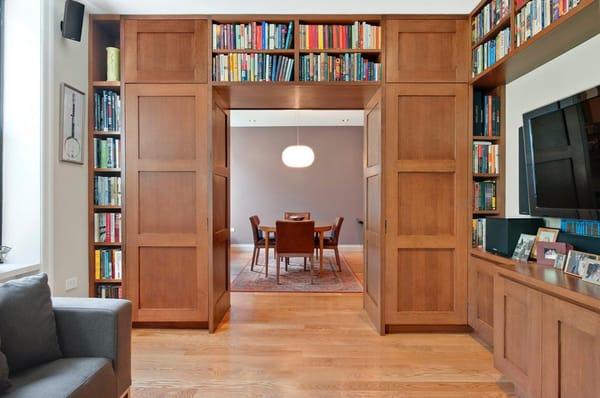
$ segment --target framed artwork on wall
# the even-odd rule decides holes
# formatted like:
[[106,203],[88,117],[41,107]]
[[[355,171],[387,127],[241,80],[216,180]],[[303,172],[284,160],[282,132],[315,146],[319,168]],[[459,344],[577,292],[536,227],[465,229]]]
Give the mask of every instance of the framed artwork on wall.
[[60,160],[66,162],[80,164],[84,164],[84,148],[85,94],[63,82],[61,86],[60,141]]

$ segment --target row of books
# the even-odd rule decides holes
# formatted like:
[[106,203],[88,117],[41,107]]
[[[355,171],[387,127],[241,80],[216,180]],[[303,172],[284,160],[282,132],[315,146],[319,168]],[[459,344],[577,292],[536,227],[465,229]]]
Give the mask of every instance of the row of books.
[[293,78],[293,69],[294,59],[286,56],[266,54],[257,54],[234,53],[230,54],[221,54],[213,57],[213,63],[212,67],[213,81],[231,81],[235,82],[246,81],[291,81]]
[[94,176],[94,205],[106,206],[108,205],[119,206],[122,204],[122,194],[121,176]]
[[496,37],[476,47],[473,51],[473,76],[477,75],[493,65],[498,61],[509,53],[511,46],[510,29],[508,27],[499,32],[499,33]]
[[94,138],[94,168],[120,168],[120,157],[121,153],[120,144],[120,139],[114,138]]
[[496,181],[490,180],[484,181],[478,181],[474,182],[473,201],[474,199],[474,211],[491,211],[496,210]]
[[94,213],[94,236],[95,242],[104,243],[121,243],[122,217],[121,213]]
[[485,246],[486,222],[486,218],[481,218],[477,219],[472,219],[472,247],[481,249],[485,249]]
[[568,233],[573,234],[592,237],[600,237],[600,221],[573,220],[569,219],[561,219],[561,231]]
[[111,279],[122,280],[122,251],[119,249],[97,249],[95,252],[95,280],[106,279]]
[[108,284],[98,284],[96,287],[96,298],[109,298],[118,299],[123,298],[122,286],[118,285]]
[[501,106],[500,97],[492,95],[485,95],[482,91],[476,90],[473,95],[474,106],[473,115],[473,135],[478,136],[499,136],[501,127],[500,123],[501,117],[500,119]]
[[94,94],[95,103],[94,110],[94,129],[97,131],[103,131],[107,132],[114,131],[121,131],[121,103],[119,94],[113,91],[105,90],[97,90]]
[[279,24],[264,22],[254,22],[243,24],[212,24],[212,49],[290,49],[293,45],[293,35],[294,25],[293,21],[284,24],[280,23]]
[[321,24],[317,25],[300,25],[299,30],[300,49],[318,49],[322,50],[331,49],[381,49],[381,26],[372,25],[365,22],[356,21],[352,24],[338,25],[325,25]]
[[300,56],[300,81],[379,81],[381,78],[381,64],[377,63],[365,58],[360,53],[333,55],[329,55],[325,53],[319,54],[308,54]]
[[496,174],[500,172],[499,167],[499,152],[500,148],[498,144],[493,144],[489,142],[475,141],[473,144],[473,173],[478,174]]
[[516,45],[519,46],[558,19],[579,4],[580,0],[532,0],[528,2],[524,0],[521,1],[517,0],[518,6],[525,4],[521,10],[515,15],[515,27]]
[[509,15],[510,11],[510,0],[493,0],[484,6],[481,10],[472,20],[472,42],[475,43],[488,33],[505,17]]

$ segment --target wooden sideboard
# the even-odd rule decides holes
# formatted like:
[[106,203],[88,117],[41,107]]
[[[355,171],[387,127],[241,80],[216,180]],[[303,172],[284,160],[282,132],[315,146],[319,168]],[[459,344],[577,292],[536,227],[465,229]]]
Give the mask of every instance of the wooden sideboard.
[[520,263],[475,249],[471,253],[469,268],[469,322],[479,337],[493,346],[495,366],[514,382],[520,396],[535,398],[571,397],[592,398],[600,389],[600,381],[596,376],[600,371],[600,287],[583,281],[554,268],[531,263]]

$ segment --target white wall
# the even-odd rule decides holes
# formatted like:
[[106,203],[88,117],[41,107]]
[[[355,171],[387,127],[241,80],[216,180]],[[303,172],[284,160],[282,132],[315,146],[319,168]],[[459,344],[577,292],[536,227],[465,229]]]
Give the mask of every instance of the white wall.
[[[506,124],[506,217],[519,217],[518,164],[518,128],[523,124],[522,115],[527,112],[550,103],[572,95],[600,84],[600,35],[597,35],[573,49],[507,85],[506,90],[506,105],[507,109]],[[558,221],[554,219],[549,219],[550,224],[556,226]]]
[[5,42],[3,156],[3,244],[13,248],[8,257],[8,262],[14,264],[39,264],[41,253],[41,169],[40,152],[41,130],[40,109],[41,60],[40,56],[41,44],[41,9],[39,1],[7,0],[5,4]]

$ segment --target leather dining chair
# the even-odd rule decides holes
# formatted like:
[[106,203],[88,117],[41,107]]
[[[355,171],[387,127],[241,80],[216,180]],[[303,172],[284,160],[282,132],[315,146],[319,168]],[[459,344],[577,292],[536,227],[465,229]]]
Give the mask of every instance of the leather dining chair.
[[309,212],[304,211],[300,212],[295,212],[287,211],[285,212],[284,213],[284,219],[287,220],[296,221],[311,220],[311,213]]
[[[338,246],[339,244],[339,237],[341,232],[341,228],[345,217],[337,217],[333,225],[331,233],[329,236],[324,238],[324,249],[333,250],[336,258],[336,263],[338,267],[338,271],[341,271],[341,264]],[[315,237],[315,249],[318,251],[320,247],[319,239]]]
[[[252,230],[253,236],[254,246],[251,267],[251,271],[253,271],[254,264],[258,264],[258,260],[260,253],[260,249],[265,247],[265,238],[263,232],[259,228],[260,224],[260,220],[258,216],[254,215],[249,218]],[[275,248],[275,239],[269,237],[269,244],[270,248]],[[267,256],[270,254],[266,251],[265,255]]]
[[278,220],[276,223],[276,235],[277,237],[275,245],[276,249],[276,266],[277,284],[279,284],[280,274],[280,264],[282,258],[298,257],[309,258],[310,262],[311,285],[313,283],[314,243],[314,229],[315,225],[314,221],[286,221]]

